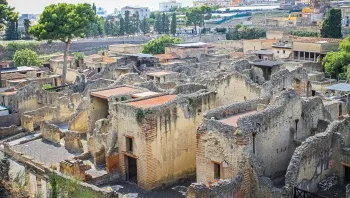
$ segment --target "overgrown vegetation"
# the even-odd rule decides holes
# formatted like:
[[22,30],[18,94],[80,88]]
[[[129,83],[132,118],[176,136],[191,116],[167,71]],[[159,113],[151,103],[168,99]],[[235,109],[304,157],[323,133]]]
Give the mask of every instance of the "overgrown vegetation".
[[20,50],[16,51],[13,57],[13,59],[15,66],[42,66],[43,63],[42,62],[36,52],[33,51],[28,49],[22,49],[24,50]]
[[53,88],[54,87],[50,84],[47,84],[47,83],[43,85],[42,88],[43,89],[45,90]]
[[300,31],[291,31],[291,35],[293,35],[303,37],[320,37],[320,33],[316,32]]
[[169,35],[164,35],[156,39],[152,40],[145,44],[143,49],[142,53],[153,54],[164,54],[165,52],[165,46],[166,44],[179,43],[181,42],[181,39],[168,36]]
[[126,101],[127,99],[127,97],[126,96],[122,96],[121,99],[121,101]]
[[79,185],[79,179],[75,178],[71,179],[67,179],[57,175],[58,174],[54,173],[50,176],[51,192],[51,198],[92,198],[101,197],[100,195],[96,193],[92,190],[90,190]]
[[338,50],[340,51],[336,52],[328,52],[324,58],[323,57],[322,63],[325,69],[326,73],[332,77],[334,77],[337,79],[347,79],[347,68],[350,63],[350,36],[347,36],[340,44]]
[[136,118],[138,123],[141,124],[144,119],[145,119],[147,115],[152,114],[154,113],[150,110],[146,110],[138,109],[136,114]]
[[228,32],[226,36],[227,40],[234,40],[251,39],[257,39],[261,38],[266,37],[266,30],[254,28],[250,28],[246,26],[242,25],[238,24],[240,25],[236,25],[233,29]]

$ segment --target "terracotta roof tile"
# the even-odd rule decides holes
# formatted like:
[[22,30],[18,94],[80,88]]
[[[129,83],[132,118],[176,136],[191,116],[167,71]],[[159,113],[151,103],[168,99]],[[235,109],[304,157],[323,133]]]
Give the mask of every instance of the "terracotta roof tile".
[[91,95],[97,97],[105,99],[107,99],[112,96],[114,96],[126,94],[134,92],[141,91],[141,90],[133,88],[127,87],[119,87],[117,88],[109,89],[100,91],[92,92],[91,91]]
[[237,123],[239,119],[239,118],[251,115],[256,113],[258,111],[246,111],[248,112],[244,112],[233,115],[225,119],[219,120],[219,121],[231,126],[237,127]]
[[163,95],[165,96],[154,97],[156,98],[151,98],[134,102],[129,102],[128,104],[133,106],[136,107],[144,108],[156,106],[164,104],[176,98],[178,96],[174,95]]

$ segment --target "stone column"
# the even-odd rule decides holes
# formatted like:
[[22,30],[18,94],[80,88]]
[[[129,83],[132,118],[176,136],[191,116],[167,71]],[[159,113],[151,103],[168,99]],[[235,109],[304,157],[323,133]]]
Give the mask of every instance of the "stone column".
[[300,60],[300,51],[298,51],[298,60]]

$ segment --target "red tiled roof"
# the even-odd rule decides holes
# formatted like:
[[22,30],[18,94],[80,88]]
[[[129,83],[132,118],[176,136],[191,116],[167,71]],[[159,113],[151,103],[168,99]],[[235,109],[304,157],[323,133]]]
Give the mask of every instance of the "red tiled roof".
[[100,91],[92,92],[91,91],[91,95],[97,97],[105,99],[107,99],[112,96],[121,95],[133,92],[139,91],[141,90],[133,88],[127,87],[120,87],[116,88],[110,89]]
[[342,40],[343,39],[327,38],[310,37],[304,37],[290,36],[291,40],[295,42],[312,43],[322,42],[331,43],[340,43]]
[[137,107],[145,108],[150,107],[161,105],[166,103],[176,98],[178,96],[174,95],[163,95],[165,96],[154,97],[156,98],[151,98],[134,102],[127,103],[130,105]]
[[237,123],[239,118],[254,114],[258,111],[247,111],[249,112],[244,112],[233,115],[232,116],[225,119],[220,120],[220,122],[222,122],[228,125],[232,126],[237,127]]

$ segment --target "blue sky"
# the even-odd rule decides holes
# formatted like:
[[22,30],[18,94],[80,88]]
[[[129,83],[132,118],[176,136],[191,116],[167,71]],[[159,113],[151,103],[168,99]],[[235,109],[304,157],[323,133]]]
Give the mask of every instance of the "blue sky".
[[[152,9],[157,9],[158,7],[158,3],[161,2],[166,1],[170,1],[168,0],[7,0],[10,5],[15,7],[17,12],[24,13],[41,13],[44,8],[44,7],[53,3],[65,2],[70,3],[84,3],[82,2],[92,3],[94,2],[97,6],[98,7],[102,7],[106,9],[109,13],[113,12],[114,8],[118,8],[119,9],[127,5],[134,6],[138,5],[139,6],[147,6],[151,8]],[[176,0],[179,2],[183,3],[183,6],[191,6],[192,4],[192,0]]]

